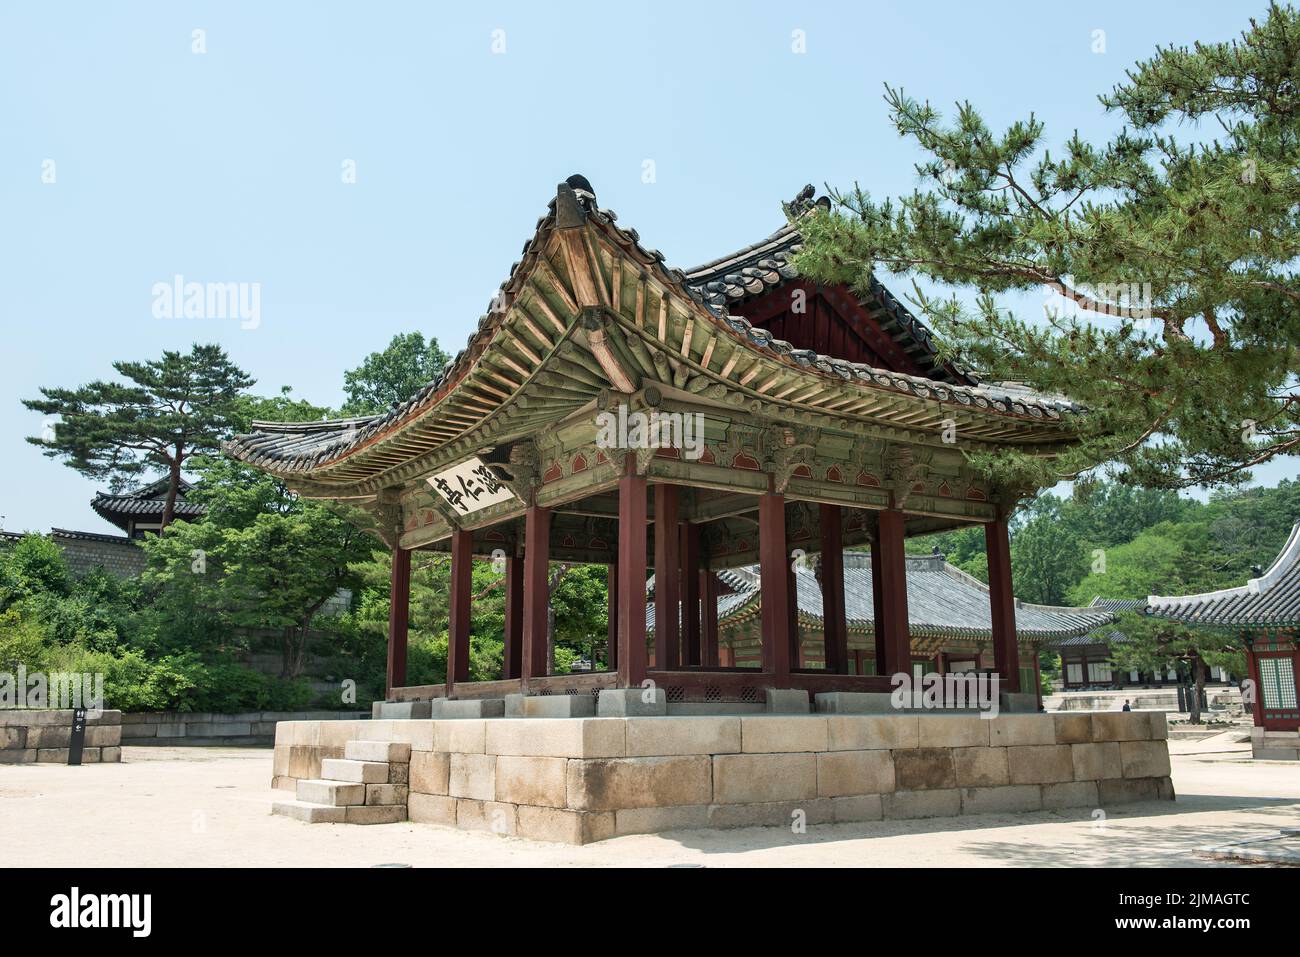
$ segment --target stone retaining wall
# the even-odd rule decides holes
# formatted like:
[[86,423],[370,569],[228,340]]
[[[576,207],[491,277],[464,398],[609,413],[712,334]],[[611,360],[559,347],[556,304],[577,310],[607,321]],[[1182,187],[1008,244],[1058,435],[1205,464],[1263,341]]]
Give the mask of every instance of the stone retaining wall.
[[129,745],[195,746],[200,745],[268,745],[274,743],[277,723],[287,721],[320,721],[355,720],[366,712],[253,712],[234,714],[172,712],[128,713],[122,715],[122,741]]
[[788,826],[799,812],[807,824],[1115,805],[1135,801],[1173,798],[1164,713],[968,716],[910,715],[786,715],[599,718],[523,718],[288,722],[278,725],[272,786],[292,789],[298,779],[319,778],[321,759],[342,756],[347,740],[394,740],[412,745],[408,806],[409,820],[539,839],[580,844],[627,834],[702,827]]
[[[39,763],[67,764],[74,712],[70,709],[55,710],[2,709],[0,713],[0,764]],[[82,763],[119,762],[121,758],[122,713],[106,710],[88,719],[82,755]]]

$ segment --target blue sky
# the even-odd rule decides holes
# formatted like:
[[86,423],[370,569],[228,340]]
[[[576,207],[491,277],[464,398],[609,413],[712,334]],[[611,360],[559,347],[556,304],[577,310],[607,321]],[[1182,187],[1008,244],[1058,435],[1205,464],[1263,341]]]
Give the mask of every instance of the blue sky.
[[[453,353],[462,346],[561,180],[574,171],[587,175],[604,205],[677,266],[689,266],[760,238],[781,224],[780,204],[807,183],[847,185],[856,179],[878,196],[911,190],[918,153],[889,127],[881,93],[885,81],[942,105],[969,98],[996,126],[1035,111],[1058,141],[1074,130],[1101,138],[1116,126],[1095,101],[1158,44],[1227,39],[1265,8],[1263,2],[931,3],[284,3],[6,3],[0,10],[0,510],[5,529],[73,528],[112,532],[87,506],[97,486],[21,440],[41,431],[41,417],[19,405],[44,385],[73,386],[109,374],[112,360],[147,358],[200,341],[218,341],[268,394],[285,385],[320,405],[341,402],[342,373],[399,332],[420,329]],[[178,274],[190,280],[261,283],[261,323],[248,330],[232,319],[155,319],[151,287]],[[1258,472],[1266,485],[1296,472],[1290,461]],[[342,182],[346,160],[356,163],[356,183]],[[46,160],[54,160],[55,183],[41,182]],[[202,30],[206,53],[193,53],[194,30]],[[646,160],[654,162],[654,183],[642,182]],[[1105,52],[1094,52],[1097,29],[1105,32]],[[795,53],[795,31],[802,31],[806,52]]]

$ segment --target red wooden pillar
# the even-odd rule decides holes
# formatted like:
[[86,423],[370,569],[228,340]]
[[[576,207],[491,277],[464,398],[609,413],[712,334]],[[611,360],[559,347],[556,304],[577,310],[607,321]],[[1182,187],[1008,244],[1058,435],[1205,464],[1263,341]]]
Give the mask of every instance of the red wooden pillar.
[[469,681],[469,645],[471,614],[472,576],[472,532],[454,529],[451,538],[451,573],[449,591],[448,649],[447,668],[447,696],[451,698],[454,683]]
[[718,618],[717,605],[719,593],[718,580],[712,569],[701,569],[699,573],[702,611],[701,652],[701,665],[707,667],[716,667],[720,665],[718,635]]
[[883,597],[884,579],[882,570],[880,536],[878,526],[870,532],[869,544],[870,550],[870,566],[872,575],[874,638],[874,675],[885,675],[886,649],[886,633],[884,625],[884,601]]
[[638,687],[645,678],[647,669],[646,627],[647,499],[647,485],[645,477],[632,473],[633,457],[628,456],[628,471],[619,480],[618,568],[617,572],[618,684],[623,688]]
[[823,615],[825,668],[828,673],[847,674],[848,651],[844,583],[841,512],[839,506],[822,504],[820,508],[821,550],[821,582]]
[[516,555],[511,555],[506,558],[506,594],[504,622],[504,647],[503,678],[512,679],[521,677],[523,606],[524,591],[523,586],[523,558]]
[[883,659],[878,655],[877,674],[886,675],[903,672],[911,675],[911,661],[907,595],[904,526],[904,517],[901,511],[891,509],[880,512],[878,518],[880,554],[879,564],[880,582],[879,590],[880,618],[877,623],[878,648],[883,652]]
[[789,604],[790,661],[792,669],[802,669],[806,664],[803,653],[803,649],[798,620],[798,595],[797,574],[795,570],[794,561],[787,561],[787,572]]
[[787,682],[791,666],[791,601],[789,567],[790,559],[786,546],[784,495],[770,492],[759,496],[759,521],[761,594],[761,658],[763,671],[773,675],[779,688]]
[[617,671],[618,655],[618,617],[617,613],[618,603],[618,567],[616,563],[607,565],[607,671]]
[[525,547],[523,581],[522,664],[522,678],[526,679],[546,676],[549,670],[547,647],[547,630],[549,599],[549,583],[548,579],[549,561],[550,509],[531,504],[526,510],[525,523]]
[[406,685],[411,551],[395,547],[392,551],[390,586],[390,612],[388,630],[386,696],[391,696],[392,689]]
[[1006,519],[1001,519],[985,524],[986,551],[988,566],[994,667],[1000,676],[1002,690],[1013,693],[1020,691],[1019,664],[1009,548],[1009,535]]
[[701,588],[700,565],[700,526],[682,521],[679,532],[681,556],[682,651],[683,664],[697,666],[701,664]]
[[655,660],[657,669],[675,670],[679,665],[681,660],[680,635],[680,557],[678,502],[678,486],[661,483],[654,486],[655,506],[654,552],[655,556]]
[[1035,682],[1035,691],[1037,703],[1037,708],[1040,712],[1043,706],[1042,697],[1042,686],[1039,652],[1036,646],[1033,653],[1033,662]]

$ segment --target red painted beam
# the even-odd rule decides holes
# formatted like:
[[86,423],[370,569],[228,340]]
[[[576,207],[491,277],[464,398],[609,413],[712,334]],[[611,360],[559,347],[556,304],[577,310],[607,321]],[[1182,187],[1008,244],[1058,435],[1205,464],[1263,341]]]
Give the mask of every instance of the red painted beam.
[[681,569],[682,636],[683,662],[688,665],[701,665],[701,624],[700,525],[684,522],[680,525]]
[[874,650],[873,660],[877,676],[883,674],[887,657],[884,603],[884,577],[882,569],[880,539],[878,525],[869,532],[870,562],[873,592]]
[[911,674],[911,660],[907,597],[904,516],[901,511],[889,509],[878,513],[880,564],[880,609],[883,630],[878,621],[877,634],[883,633],[883,659],[878,658],[878,675],[890,675],[901,672]]
[[547,643],[547,631],[549,600],[549,563],[550,509],[530,504],[525,513],[525,532],[522,663],[524,679],[547,676],[549,670]]
[[715,574],[711,569],[701,569],[699,573],[702,611],[701,652],[701,665],[708,667],[719,667],[718,621],[718,610],[719,584]]
[[447,680],[448,698],[455,683],[469,681],[469,659],[471,616],[473,548],[471,531],[457,529],[452,531],[451,542],[451,572],[449,592]]
[[618,605],[618,564],[609,564],[607,568],[607,671],[617,671],[618,653],[618,617],[617,613]]
[[506,579],[506,595],[504,617],[504,645],[503,678],[513,679],[521,676],[524,593],[523,583],[524,563],[522,556],[510,555],[506,559],[505,573]]
[[388,631],[386,682],[386,694],[391,695],[392,689],[406,685],[409,610],[411,553],[408,549],[395,548],[392,552],[390,584],[390,611]]
[[[645,678],[647,669],[646,626],[646,557],[647,485],[645,477],[629,471],[619,479],[619,515],[617,583],[618,593],[617,619],[618,623],[618,681],[620,688],[638,687]],[[634,464],[632,456],[628,456],[628,469]]]
[[988,566],[994,667],[1001,679],[1001,690],[1012,693],[1020,691],[1019,663],[1009,548],[1009,534],[1006,519],[1001,519],[985,524],[986,551]]
[[761,633],[763,670],[775,677],[778,687],[787,687],[791,666],[791,603],[789,566],[790,558],[786,545],[784,495],[770,492],[759,496],[759,539],[761,589]]
[[839,506],[822,504],[820,510],[821,553],[820,559],[826,671],[836,674],[847,674],[848,646],[845,598],[841,511]]
[[654,546],[655,566],[655,661],[657,669],[677,669],[681,663],[680,616],[680,595],[679,491],[676,485],[659,483],[654,486],[655,510]]

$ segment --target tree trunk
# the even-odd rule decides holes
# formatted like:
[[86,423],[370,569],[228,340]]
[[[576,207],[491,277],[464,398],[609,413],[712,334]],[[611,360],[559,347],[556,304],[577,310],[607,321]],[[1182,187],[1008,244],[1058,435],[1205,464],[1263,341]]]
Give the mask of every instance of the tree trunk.
[[1195,718],[1193,722],[1197,724],[1201,723],[1201,703],[1204,693],[1204,689],[1206,669],[1202,661],[1198,657],[1194,659],[1195,675],[1193,690],[1195,709]]
[[163,533],[168,525],[172,522],[181,479],[180,456],[178,448],[177,454],[172,460],[169,472],[169,479],[168,490],[163,513],[160,523],[159,534]]
[[1202,681],[1200,673],[1200,663],[1199,658],[1193,655],[1190,660],[1189,666],[1191,670],[1190,674],[1188,707],[1190,724],[1201,724],[1200,700],[1199,691]]

